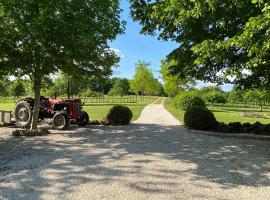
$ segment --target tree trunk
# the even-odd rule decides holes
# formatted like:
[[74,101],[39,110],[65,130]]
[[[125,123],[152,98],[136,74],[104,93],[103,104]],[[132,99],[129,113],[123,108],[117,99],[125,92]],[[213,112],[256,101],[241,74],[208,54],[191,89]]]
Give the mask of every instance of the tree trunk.
[[67,96],[69,100],[70,98],[70,81],[68,79],[67,86]]
[[260,112],[264,111],[263,110],[263,104],[261,102],[260,107]]
[[39,115],[40,105],[40,99],[41,85],[42,79],[40,75],[36,75],[34,78],[34,106],[32,120],[31,125],[30,132],[38,131],[37,125],[38,126]]

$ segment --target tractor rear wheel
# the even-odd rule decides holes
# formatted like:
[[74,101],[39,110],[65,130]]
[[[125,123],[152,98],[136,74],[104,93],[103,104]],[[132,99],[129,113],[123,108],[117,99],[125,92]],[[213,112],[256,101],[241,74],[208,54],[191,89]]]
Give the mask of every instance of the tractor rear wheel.
[[65,113],[58,113],[54,115],[53,120],[53,124],[54,128],[59,129],[57,130],[62,130],[67,129],[70,123],[70,121],[68,115]]
[[77,120],[76,121],[79,126],[84,126],[88,124],[89,122],[89,116],[87,112],[83,111],[81,111],[81,114],[79,119]]
[[17,126],[24,128],[30,126],[32,117],[32,111],[29,103],[28,103],[24,101],[21,101],[17,103],[14,111],[14,115]]

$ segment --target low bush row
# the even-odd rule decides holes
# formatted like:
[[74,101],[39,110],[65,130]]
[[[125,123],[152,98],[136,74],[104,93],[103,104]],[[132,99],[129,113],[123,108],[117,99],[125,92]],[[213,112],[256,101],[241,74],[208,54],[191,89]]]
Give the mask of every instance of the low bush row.
[[226,124],[222,122],[218,122],[215,117],[213,113],[207,108],[205,103],[203,99],[199,97],[192,93],[186,93],[180,94],[174,99],[174,104],[177,109],[185,110],[184,121],[185,125],[193,129],[199,130],[210,131],[214,131],[224,133],[246,133],[259,134],[270,135],[270,124],[264,125],[259,122],[253,123],[255,124],[247,123],[234,122]]
[[194,107],[192,108],[187,110],[185,113],[184,117],[184,121],[185,125],[191,128],[198,130],[205,130],[218,132],[225,133],[248,133],[255,134],[270,135],[270,124],[261,124],[260,122],[252,123],[254,124],[248,123],[232,122],[227,124],[222,122],[218,122],[213,114],[209,109],[201,107]]
[[254,124],[249,123],[245,123],[241,124],[240,122],[234,122],[226,124],[222,122],[219,122],[217,127],[215,131],[225,133],[248,133],[255,134],[270,135],[270,124],[261,124],[260,122],[252,123]]

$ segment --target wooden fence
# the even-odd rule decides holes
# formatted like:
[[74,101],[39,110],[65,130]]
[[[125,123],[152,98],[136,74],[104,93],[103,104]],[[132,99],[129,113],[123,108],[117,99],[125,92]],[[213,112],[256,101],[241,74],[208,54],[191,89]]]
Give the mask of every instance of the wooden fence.
[[[111,103],[138,103],[147,101],[151,101],[150,100],[158,97],[153,96],[141,96],[131,95],[129,96],[122,96],[124,97],[116,96],[107,96],[89,97],[81,97],[77,96],[71,97],[74,98],[78,98],[82,100],[85,104],[100,103],[108,104]],[[11,97],[5,97],[1,98],[0,96],[0,103],[15,103],[24,97],[13,98]],[[66,97],[58,97],[61,98],[68,98]]]
[[100,97],[89,97],[81,98],[82,100],[85,104],[96,103],[103,103],[107,104],[114,103],[138,103],[150,100],[151,99],[155,98],[157,97],[143,96],[133,96],[115,97],[102,96]]

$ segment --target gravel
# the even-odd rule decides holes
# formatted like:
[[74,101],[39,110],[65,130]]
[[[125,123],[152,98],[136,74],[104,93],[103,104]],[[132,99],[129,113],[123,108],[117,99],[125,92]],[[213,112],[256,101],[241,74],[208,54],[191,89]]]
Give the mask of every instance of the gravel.
[[16,138],[11,136],[12,128],[0,128],[0,199],[110,199],[125,200],[156,199],[210,199],[227,200],[236,199],[261,200],[270,199],[270,141],[264,141],[234,138],[225,138],[189,133],[183,127],[179,126],[179,122],[164,109],[163,105],[151,104],[144,109],[140,118],[129,126],[112,127],[92,126],[81,128],[74,127],[66,131],[50,131],[54,134],[37,137],[20,137]]

